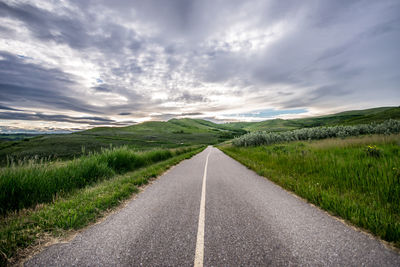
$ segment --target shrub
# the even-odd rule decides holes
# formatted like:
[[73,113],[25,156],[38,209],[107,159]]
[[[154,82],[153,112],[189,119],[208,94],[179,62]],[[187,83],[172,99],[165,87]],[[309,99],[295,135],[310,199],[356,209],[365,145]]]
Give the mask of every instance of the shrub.
[[310,128],[306,128],[284,132],[279,133],[265,132],[259,132],[249,133],[234,139],[232,143],[236,146],[251,146],[266,145],[284,142],[302,140],[315,140],[338,137],[342,138],[367,134],[393,134],[400,133],[400,120],[388,120],[379,124],[374,123],[372,124],[365,124],[350,126],[317,127]]

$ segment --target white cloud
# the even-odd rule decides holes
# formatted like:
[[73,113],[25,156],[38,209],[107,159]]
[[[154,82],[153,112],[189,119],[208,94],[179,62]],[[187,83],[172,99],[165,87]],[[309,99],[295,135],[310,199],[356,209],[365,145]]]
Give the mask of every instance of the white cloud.
[[[0,72],[0,106],[11,107],[23,110],[74,116],[101,116],[116,123],[169,117],[175,114],[200,113],[205,117],[222,117],[226,114],[243,113],[266,108],[275,109],[303,108],[310,111],[306,115],[374,106],[396,105],[400,96],[398,85],[400,81],[397,44],[400,40],[398,22],[400,18],[400,4],[396,1],[327,2],[313,1],[302,2],[294,1],[171,1],[149,0],[140,4],[134,1],[84,1],[34,2],[8,1],[0,4],[0,65],[13,67],[10,71],[4,67]],[[76,124],[68,122],[69,127],[88,127],[92,124]],[[19,121],[26,127],[41,123]],[[7,123],[15,124],[17,120],[8,120]]]

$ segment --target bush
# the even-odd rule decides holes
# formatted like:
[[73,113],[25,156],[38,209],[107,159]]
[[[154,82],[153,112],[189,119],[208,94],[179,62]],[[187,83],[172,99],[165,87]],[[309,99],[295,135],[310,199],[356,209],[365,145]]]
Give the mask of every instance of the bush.
[[266,145],[284,142],[302,140],[315,140],[338,137],[342,138],[367,134],[391,134],[400,133],[400,120],[388,120],[379,124],[364,124],[352,126],[317,127],[294,130],[280,133],[262,132],[257,132],[246,134],[233,140],[233,145],[238,146],[253,146]]

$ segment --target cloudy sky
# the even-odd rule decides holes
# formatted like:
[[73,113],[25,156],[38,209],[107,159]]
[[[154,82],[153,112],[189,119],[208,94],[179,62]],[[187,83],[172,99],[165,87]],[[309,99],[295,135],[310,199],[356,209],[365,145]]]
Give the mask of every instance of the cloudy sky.
[[325,114],[339,111],[384,106],[399,106],[400,96],[400,1],[300,0],[271,1],[263,0],[242,1],[236,0],[136,0],[16,1],[0,0],[0,131],[23,129],[80,129],[102,125],[126,125],[147,120],[166,120],[173,117],[194,117],[225,121],[236,120],[260,120],[275,117],[284,118]]

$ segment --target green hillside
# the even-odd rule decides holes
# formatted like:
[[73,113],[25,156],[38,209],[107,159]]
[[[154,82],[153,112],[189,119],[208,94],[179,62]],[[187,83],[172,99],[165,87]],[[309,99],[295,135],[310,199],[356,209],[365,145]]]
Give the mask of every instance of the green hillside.
[[70,158],[76,156],[81,155],[83,151],[98,151],[103,147],[107,148],[111,146],[116,147],[125,145],[138,150],[146,150],[154,148],[172,148],[180,146],[187,146],[201,144],[213,144],[224,141],[245,133],[244,130],[228,128],[208,121],[196,119],[173,119],[167,122],[151,121],[142,123],[126,127],[99,127],[84,131],[70,134],[65,134],[43,135],[18,141],[0,141],[0,163],[3,164],[7,162],[7,155],[17,159],[37,157],[41,158],[46,157],[55,158]]
[[40,134],[24,134],[20,133],[14,134],[6,134],[2,133],[1,135],[0,133],[0,142],[3,141],[16,141],[21,140],[27,138],[31,138],[36,136]]
[[243,129],[249,131],[269,131],[274,132],[291,130],[308,127],[344,125],[364,124],[374,122],[381,122],[390,119],[400,119],[400,107],[379,107],[381,108],[376,108],[361,110],[348,111],[325,116],[288,120],[278,119],[268,120],[259,122],[247,123],[240,122],[226,124],[233,128]]
[[400,119],[400,107],[384,107],[371,109],[348,111],[326,116],[289,120],[277,119],[255,122],[242,122],[218,124],[206,120],[196,119],[172,119],[166,122],[156,121],[151,121],[125,127],[99,127],[84,131],[70,134],[54,134],[42,135],[18,140],[12,136],[8,135],[6,140],[0,140],[0,165],[6,163],[8,155],[16,159],[37,157],[68,158],[81,155],[83,146],[85,151],[98,151],[103,147],[116,147],[125,145],[138,150],[147,150],[155,148],[172,148],[180,146],[187,146],[201,144],[215,144],[243,134],[247,131],[269,131],[273,132],[291,130],[307,127],[362,124],[373,122],[379,122],[389,119]]

